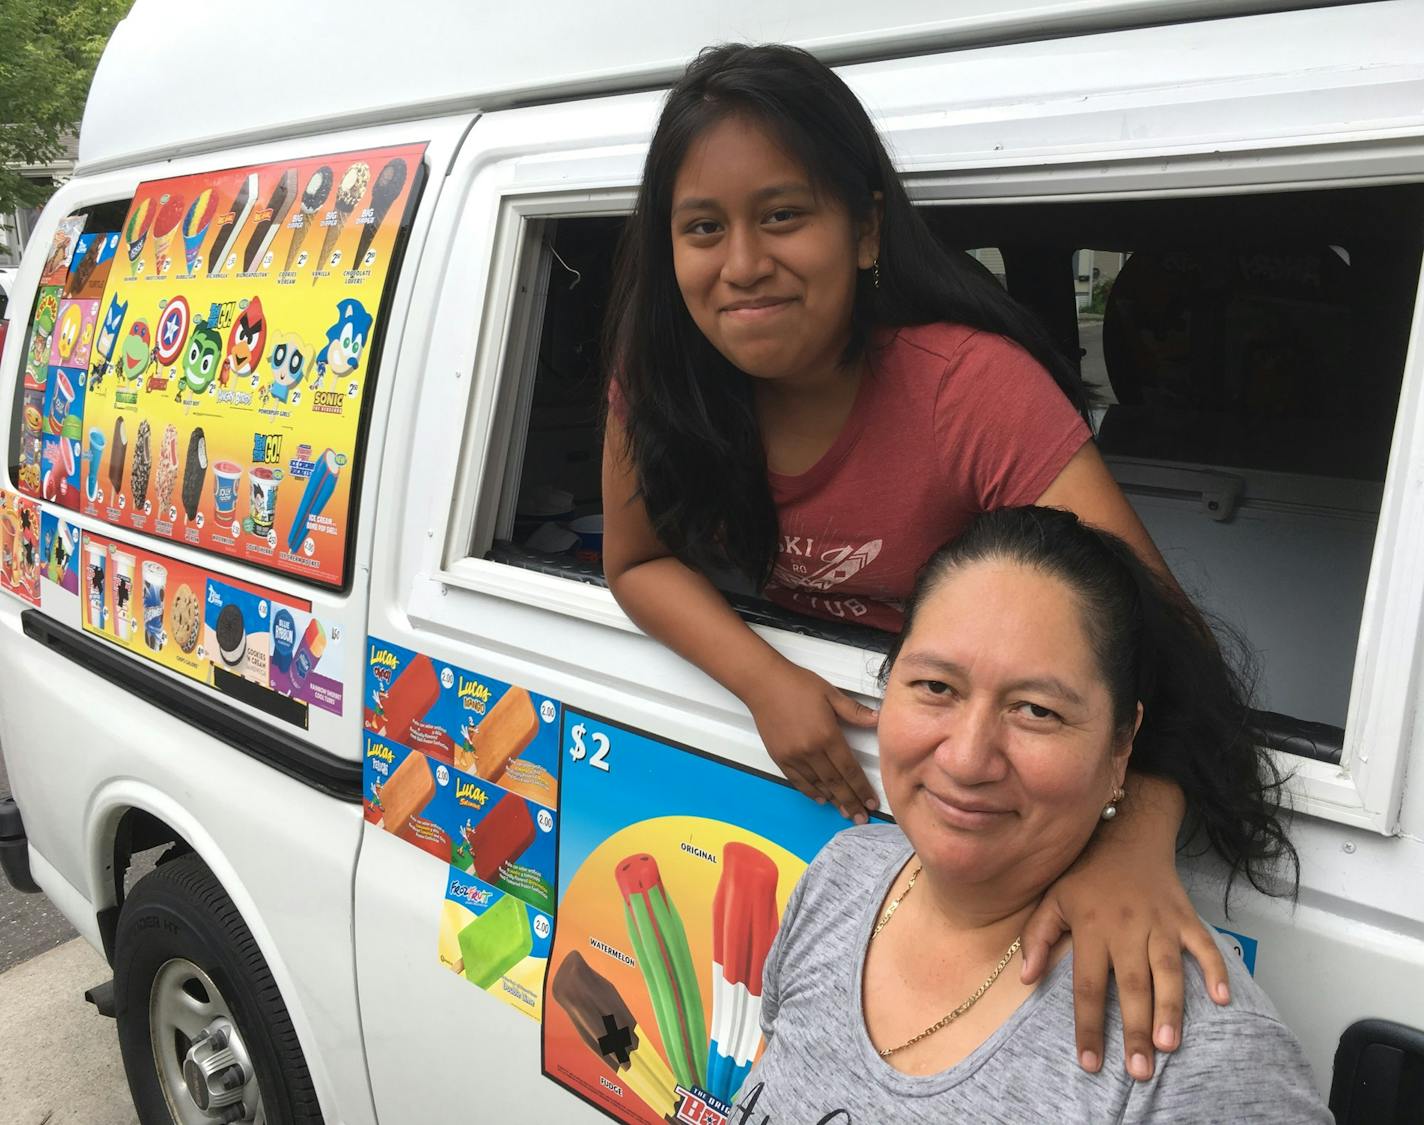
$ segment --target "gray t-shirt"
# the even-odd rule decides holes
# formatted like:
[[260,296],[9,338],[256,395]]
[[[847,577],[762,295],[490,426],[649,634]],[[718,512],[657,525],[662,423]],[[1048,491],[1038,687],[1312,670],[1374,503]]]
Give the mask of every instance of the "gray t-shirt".
[[1187,957],[1183,1044],[1172,1054],[1157,1052],[1154,1078],[1138,1084],[1124,1071],[1121,1021],[1114,989],[1109,995],[1103,1068],[1094,1076],[1082,1071],[1075,1059],[1071,956],[1064,957],[1004,1024],[964,1060],[935,1076],[907,1076],[877,1055],[865,1030],[861,986],[865,952],[876,913],[895,875],[911,854],[909,842],[894,825],[845,830],[822,851],[794,891],[764,970],[762,1028],[768,1042],[763,1056],[748,1078],[729,1120],[730,1125],[939,1125],[944,1122],[1019,1123],[1052,1119],[1059,1122],[1197,1122],[1331,1124],[1300,1046],[1234,953],[1226,953],[1233,1001],[1224,1009],[1210,1001],[1200,969]]

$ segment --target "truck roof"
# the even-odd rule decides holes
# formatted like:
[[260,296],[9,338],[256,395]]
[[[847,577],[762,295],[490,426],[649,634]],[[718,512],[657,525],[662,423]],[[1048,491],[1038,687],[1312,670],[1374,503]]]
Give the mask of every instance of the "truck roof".
[[376,0],[252,0],[237,6],[177,0],[138,0],[106,46],[92,86],[81,129],[78,160],[81,172],[117,167],[246,142],[442,113],[482,110],[668,85],[702,46],[723,41],[789,42],[806,48],[835,64],[989,44],[1277,10],[1328,6],[1341,0],[961,0],[950,6],[939,0],[785,0],[727,0],[705,5],[662,5],[643,0],[547,0],[540,4],[472,4],[465,0],[430,0],[394,5]]

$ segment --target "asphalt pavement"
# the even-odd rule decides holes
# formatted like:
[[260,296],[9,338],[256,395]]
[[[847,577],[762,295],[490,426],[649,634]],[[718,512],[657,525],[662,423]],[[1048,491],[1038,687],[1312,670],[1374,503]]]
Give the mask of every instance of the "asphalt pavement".
[[[113,976],[102,956],[86,943],[43,894],[19,894],[0,876],[0,1116],[7,1125],[138,1125],[122,1069],[113,1020],[101,1016],[84,998],[84,992]],[[9,794],[8,780],[0,757],[0,798]]]

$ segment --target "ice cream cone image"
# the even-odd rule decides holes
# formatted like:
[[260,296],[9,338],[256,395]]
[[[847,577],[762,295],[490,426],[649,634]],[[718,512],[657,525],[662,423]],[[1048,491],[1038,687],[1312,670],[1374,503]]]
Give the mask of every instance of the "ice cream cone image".
[[143,198],[137,205],[131,215],[125,230],[125,237],[130,265],[131,277],[137,273],[139,266],[139,260],[147,239],[150,219],[152,214],[151,204],[149,198]]
[[183,222],[182,229],[184,241],[186,273],[192,274],[198,266],[201,256],[201,246],[206,236],[209,225],[217,210],[217,201],[211,188],[206,188],[196,196],[189,208]]
[[252,172],[244,180],[228,210],[216,217],[213,241],[208,257],[208,272],[211,277],[223,273],[227,267],[227,259],[234,249],[239,233],[246,223],[250,214],[256,205],[259,187],[259,178],[257,172]]
[[316,212],[324,205],[331,192],[334,179],[331,167],[324,165],[316,170],[308,180],[300,201],[301,223],[294,228],[283,269],[285,273],[291,271],[308,233],[315,221]]
[[171,259],[170,251],[173,240],[178,234],[184,212],[185,200],[182,194],[175,193],[162,195],[158,202],[158,208],[153,221],[153,230],[156,272],[164,274]]
[[270,246],[295,201],[297,178],[296,170],[289,168],[283,173],[268,199],[266,207],[253,214],[253,228],[243,255],[243,271],[248,272],[260,268]]
[[406,182],[408,171],[406,161],[400,158],[392,158],[379,172],[372,187],[370,208],[373,218],[363,227],[351,268],[360,268],[369,247],[378,232],[391,205],[399,195]]
[[317,269],[314,273],[313,283],[318,271],[329,268],[331,253],[352,213],[364,195],[370,182],[370,167],[365,161],[359,161],[348,168],[341,180],[332,209],[324,223],[325,231],[322,248],[317,260]]

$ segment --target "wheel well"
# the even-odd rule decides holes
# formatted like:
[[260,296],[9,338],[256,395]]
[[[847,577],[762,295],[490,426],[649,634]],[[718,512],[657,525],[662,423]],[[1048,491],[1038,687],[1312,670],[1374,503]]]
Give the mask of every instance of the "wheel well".
[[[129,885],[153,867],[192,850],[191,846],[174,828],[158,817],[143,809],[130,808],[121,816],[114,834],[110,867],[114,891],[113,904],[97,911],[96,918],[106,958],[112,965],[119,914]],[[148,859],[144,855],[160,848],[167,848],[161,854]],[[135,879],[129,878],[132,870]]]

